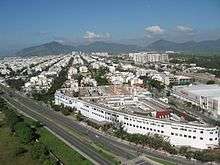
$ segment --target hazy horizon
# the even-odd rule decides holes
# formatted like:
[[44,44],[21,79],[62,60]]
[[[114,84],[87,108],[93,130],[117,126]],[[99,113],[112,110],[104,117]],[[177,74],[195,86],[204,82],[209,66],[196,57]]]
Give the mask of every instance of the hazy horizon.
[[80,1],[38,0],[39,1],[29,0],[16,1],[12,0],[2,0],[0,3],[0,20],[1,24],[0,31],[1,35],[0,42],[0,55],[9,52],[14,52],[23,48],[53,41],[58,41],[67,44],[82,44],[95,41],[104,41],[128,44],[146,45],[159,39],[163,39],[176,42],[183,42],[191,40],[197,41],[208,40],[215,40],[220,38],[220,22],[218,21],[220,17],[220,1],[216,0],[211,1],[207,0],[182,1],[178,0],[167,1],[159,0],[154,1],[150,0],[140,0],[138,1],[126,0],[100,1],[102,0],[88,1],[84,0]]

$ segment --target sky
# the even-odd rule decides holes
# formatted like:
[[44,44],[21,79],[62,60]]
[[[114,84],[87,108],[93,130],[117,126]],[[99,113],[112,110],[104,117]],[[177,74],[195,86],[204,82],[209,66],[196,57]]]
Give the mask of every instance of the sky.
[[78,44],[99,41],[118,42],[144,45],[159,39],[165,39],[178,42],[182,42],[190,40],[200,41],[203,40],[211,40],[220,38],[220,0],[0,0],[0,53],[19,49],[52,41],[56,41],[67,44]]

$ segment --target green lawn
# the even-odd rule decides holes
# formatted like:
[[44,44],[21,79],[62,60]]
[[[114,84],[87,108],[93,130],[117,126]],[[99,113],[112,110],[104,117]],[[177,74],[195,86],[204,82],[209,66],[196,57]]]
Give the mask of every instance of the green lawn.
[[[18,138],[11,134],[9,129],[5,124],[3,125],[0,124],[0,164],[5,165],[27,165],[25,164],[32,165],[39,165],[41,164],[37,161],[32,159],[29,150],[30,146],[22,144],[20,142]],[[16,150],[20,147],[24,148],[28,151],[24,153],[16,156]]]
[[66,165],[91,165],[92,163],[88,160],[82,156],[77,152],[72,149],[59,139],[47,130],[44,128],[40,128],[39,132],[41,137],[40,136],[40,141],[45,144],[48,148],[49,149]]

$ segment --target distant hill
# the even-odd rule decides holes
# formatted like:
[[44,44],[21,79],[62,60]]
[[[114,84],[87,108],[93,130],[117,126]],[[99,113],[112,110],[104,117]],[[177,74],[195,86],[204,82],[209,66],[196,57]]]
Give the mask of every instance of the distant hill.
[[156,50],[162,51],[171,50],[177,51],[190,52],[220,52],[220,39],[216,40],[210,40],[198,42],[193,41],[189,41],[182,43],[178,43],[170,41],[164,40],[159,40],[152,43],[148,45],[145,49]]
[[64,45],[60,43],[54,41],[52,42],[40,45],[22,49],[22,50],[17,52],[16,55],[19,56],[34,56],[53,55],[57,55],[63,53],[63,54],[72,52],[73,51],[92,52],[100,52],[119,53],[123,53],[128,52],[141,50],[139,49],[141,48],[135,45],[127,45],[115,43],[100,42],[94,42],[90,44],[86,45],[72,46],[68,45]]
[[118,53],[126,53],[134,51],[137,51],[141,49],[142,48],[135,45],[128,45],[116,43],[110,43],[98,41],[93,43],[92,43],[88,45],[82,45],[78,46],[78,50],[86,52],[101,52]]
[[101,41],[94,42],[87,45],[72,46],[70,45],[64,45],[55,41],[37,46],[35,46],[27,48],[21,50],[16,53],[17,56],[36,56],[53,55],[64,54],[69,53],[73,51],[92,52],[99,52],[120,53],[125,53],[137,51],[150,50],[163,51],[170,50],[186,52],[199,53],[203,52],[204,53],[208,52],[211,53],[216,52],[220,52],[220,39],[216,40],[202,41],[200,42],[190,41],[182,43],[178,43],[170,41],[164,40],[159,40],[152,43],[148,45],[144,48],[136,45],[128,45],[116,43],[101,42]]
[[73,48],[73,46],[71,46],[63,45],[59,43],[54,41],[55,42],[52,42],[44,44],[38,46],[28,47],[30,48],[25,48],[15,54],[18,56],[36,56],[53,55],[57,55],[63,53],[67,53],[71,52],[71,51]]

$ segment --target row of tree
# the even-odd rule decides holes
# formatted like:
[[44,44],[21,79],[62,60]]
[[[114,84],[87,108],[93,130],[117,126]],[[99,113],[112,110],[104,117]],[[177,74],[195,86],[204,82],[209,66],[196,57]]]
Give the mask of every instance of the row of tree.
[[160,136],[157,134],[150,134],[150,133],[145,135],[139,134],[130,134],[125,131],[122,125],[123,124],[118,123],[113,127],[114,131],[114,134],[115,136],[127,141],[144,146],[149,146],[147,147],[153,148],[157,150],[163,150],[171,154],[175,154],[174,155],[178,154],[184,156],[188,159],[194,158],[195,159],[204,162],[208,162],[213,161],[220,162],[220,151],[219,149],[211,150],[212,149],[206,150],[192,150],[188,147],[182,147],[178,149],[171,145],[169,141],[165,140],[162,136]]
[[58,77],[54,78],[53,84],[52,84],[51,88],[47,91],[42,91],[41,93],[35,92],[33,92],[32,96],[33,96],[35,100],[42,101],[46,103],[52,103],[53,98],[54,100],[54,95],[57,89],[60,89],[65,81],[67,80],[67,73],[69,68],[72,64],[73,58],[71,58],[67,66],[63,68],[62,69],[59,74]]
[[124,129],[122,125],[121,125],[117,127],[114,127],[114,134],[115,136],[127,141],[144,146],[147,146],[153,148],[157,150],[160,149],[166,151],[171,154],[177,154],[177,150],[168,142],[170,141],[163,140],[165,139],[157,134],[148,134],[144,135],[140,134],[133,134],[127,133]]
[[211,162],[213,161],[220,162],[220,150],[201,150],[193,151],[190,147],[186,147],[184,146],[180,148],[178,153],[183,156],[184,156],[188,159],[195,158],[193,159],[199,160],[203,162]]
[[52,107],[54,111],[60,111],[63,115],[67,116],[76,111],[76,108],[69,107],[62,105],[64,104],[58,105],[52,104],[51,107]]
[[109,71],[110,70],[106,67],[101,67],[98,69],[90,69],[91,73],[92,73],[92,77],[94,77],[97,82],[97,84],[101,86],[102,85],[108,85],[109,83],[106,77],[106,75]]

